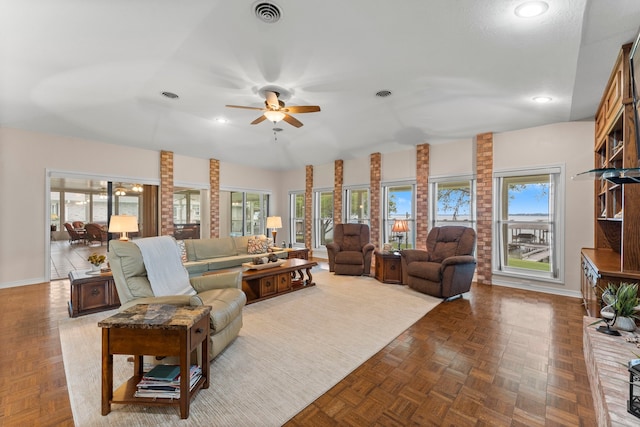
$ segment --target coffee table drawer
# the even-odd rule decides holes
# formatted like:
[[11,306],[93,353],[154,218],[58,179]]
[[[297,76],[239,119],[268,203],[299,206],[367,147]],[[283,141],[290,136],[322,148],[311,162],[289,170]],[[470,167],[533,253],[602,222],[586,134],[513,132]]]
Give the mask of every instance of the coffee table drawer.
[[260,279],[260,297],[271,295],[277,293],[277,276],[271,276]]
[[291,275],[290,273],[287,273],[283,274],[279,274],[277,277],[277,292],[283,292],[291,289]]

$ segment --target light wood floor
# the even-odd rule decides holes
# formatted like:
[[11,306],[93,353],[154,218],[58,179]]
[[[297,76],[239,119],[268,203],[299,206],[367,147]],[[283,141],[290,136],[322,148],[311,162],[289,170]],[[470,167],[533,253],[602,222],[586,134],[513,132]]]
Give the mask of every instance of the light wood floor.
[[[506,288],[475,285],[464,298],[441,304],[395,340],[290,421],[287,426],[424,426],[429,425],[476,426],[596,426],[582,349],[582,308],[578,299],[541,294]],[[57,325],[57,320],[67,316],[68,281],[54,282],[0,290],[0,426],[72,426],[73,422],[66,385]]]

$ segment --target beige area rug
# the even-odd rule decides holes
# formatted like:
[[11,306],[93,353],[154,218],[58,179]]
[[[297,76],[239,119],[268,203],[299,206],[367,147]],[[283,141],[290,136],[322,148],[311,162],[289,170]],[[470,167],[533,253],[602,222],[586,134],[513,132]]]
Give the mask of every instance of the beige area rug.
[[[383,284],[370,277],[335,276],[325,270],[314,274],[315,286],[247,306],[244,310],[244,325],[239,336],[212,364],[210,388],[199,392],[191,403],[189,420],[180,420],[177,407],[161,408],[114,404],[109,415],[101,416],[101,330],[97,325],[98,321],[111,315],[114,311],[59,321],[59,326],[65,369],[75,424],[79,427],[98,425],[129,426],[280,426],[385,346],[441,301],[398,285]],[[123,356],[114,356],[114,385],[119,385],[132,375],[132,364]]]

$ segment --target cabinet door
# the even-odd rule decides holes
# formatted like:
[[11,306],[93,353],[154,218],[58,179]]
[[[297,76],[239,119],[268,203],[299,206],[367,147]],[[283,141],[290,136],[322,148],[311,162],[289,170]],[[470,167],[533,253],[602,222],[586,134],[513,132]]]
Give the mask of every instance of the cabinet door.
[[109,280],[105,280],[103,281],[98,281],[90,283],[85,283],[80,286],[79,291],[79,312],[90,310],[111,305],[110,297]]
[[260,297],[263,297],[277,293],[277,285],[276,280],[277,276],[271,276],[260,279]]
[[277,277],[277,292],[282,292],[287,291],[291,289],[291,276],[288,272],[284,274],[279,274]]

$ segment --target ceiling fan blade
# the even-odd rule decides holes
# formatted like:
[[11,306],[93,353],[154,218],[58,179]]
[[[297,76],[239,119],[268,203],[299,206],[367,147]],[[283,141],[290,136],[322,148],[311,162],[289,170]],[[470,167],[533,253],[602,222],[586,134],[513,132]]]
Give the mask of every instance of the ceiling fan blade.
[[266,116],[262,115],[256,119],[252,122],[250,123],[253,125],[258,124],[265,120],[266,120]]
[[318,106],[290,106],[283,110],[290,113],[298,114],[296,113],[304,113],[317,112],[321,111],[320,107]]
[[226,107],[234,108],[247,109],[252,110],[265,111],[265,109],[264,108],[252,107],[246,106],[230,105],[226,105]]
[[266,104],[270,107],[274,109],[278,109],[280,108],[280,104],[278,99],[278,95],[276,92],[270,91],[265,91],[266,99]]
[[283,120],[291,125],[296,127],[298,128],[304,125],[298,120],[292,116],[288,115],[290,114],[285,114],[285,116],[283,119]]

